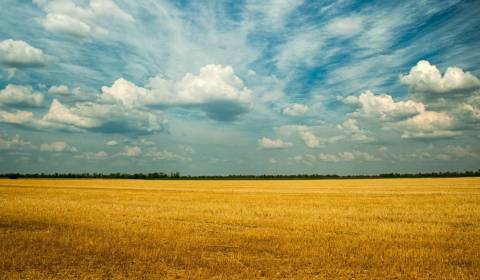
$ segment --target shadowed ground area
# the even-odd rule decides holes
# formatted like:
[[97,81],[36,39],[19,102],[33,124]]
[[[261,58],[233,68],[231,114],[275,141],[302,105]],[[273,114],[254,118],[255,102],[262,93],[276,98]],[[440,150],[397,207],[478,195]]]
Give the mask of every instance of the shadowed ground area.
[[190,278],[221,279],[321,279],[344,278],[353,279],[474,279],[480,275],[480,178],[455,178],[451,179],[419,179],[240,181],[192,181],[182,180],[160,181],[134,180],[0,180],[0,279],[128,278],[167,279]]

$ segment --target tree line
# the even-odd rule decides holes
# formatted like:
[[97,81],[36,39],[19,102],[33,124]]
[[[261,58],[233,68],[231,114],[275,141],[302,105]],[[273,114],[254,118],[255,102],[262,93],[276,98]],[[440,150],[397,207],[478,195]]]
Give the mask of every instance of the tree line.
[[442,172],[418,173],[384,173],[376,175],[348,175],[326,174],[305,174],[275,175],[271,174],[255,175],[224,175],[202,176],[181,175],[177,172],[166,173],[162,172],[144,173],[111,173],[107,174],[103,173],[42,173],[12,173],[0,174],[0,178],[8,178],[12,179],[23,178],[74,178],[97,179],[130,179],[161,180],[174,179],[197,180],[233,180],[240,179],[244,180],[289,179],[363,179],[386,178],[429,178],[466,177],[480,177],[480,169],[476,171],[470,171],[456,172],[452,171]]

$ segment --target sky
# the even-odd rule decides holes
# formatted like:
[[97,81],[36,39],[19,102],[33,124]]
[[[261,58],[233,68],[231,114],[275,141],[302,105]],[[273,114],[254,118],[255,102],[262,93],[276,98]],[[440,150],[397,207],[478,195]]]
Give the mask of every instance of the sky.
[[0,9],[0,172],[179,172],[183,175],[270,174],[373,174],[395,172],[416,172],[477,170],[480,166],[480,5],[477,1],[364,1],[242,0],[228,1],[148,0],[138,1],[116,0],[1,0]]

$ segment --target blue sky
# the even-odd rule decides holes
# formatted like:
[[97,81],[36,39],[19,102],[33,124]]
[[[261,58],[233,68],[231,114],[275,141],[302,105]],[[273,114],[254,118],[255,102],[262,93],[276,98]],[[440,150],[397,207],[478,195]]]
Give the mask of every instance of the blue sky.
[[0,172],[129,172],[178,171],[184,174],[225,174],[304,173],[370,174],[388,172],[419,172],[478,169],[480,161],[479,131],[480,111],[480,4],[476,1],[306,1],[298,0],[236,1],[4,0],[0,10]]

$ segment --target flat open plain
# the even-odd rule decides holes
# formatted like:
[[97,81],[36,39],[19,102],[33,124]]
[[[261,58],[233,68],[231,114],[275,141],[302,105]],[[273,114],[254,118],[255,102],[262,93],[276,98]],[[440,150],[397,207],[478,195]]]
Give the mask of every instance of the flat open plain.
[[211,279],[462,279],[478,279],[480,275],[480,178],[454,178],[448,179],[307,180],[197,181],[96,180],[0,179],[0,279],[55,279],[82,278]]

